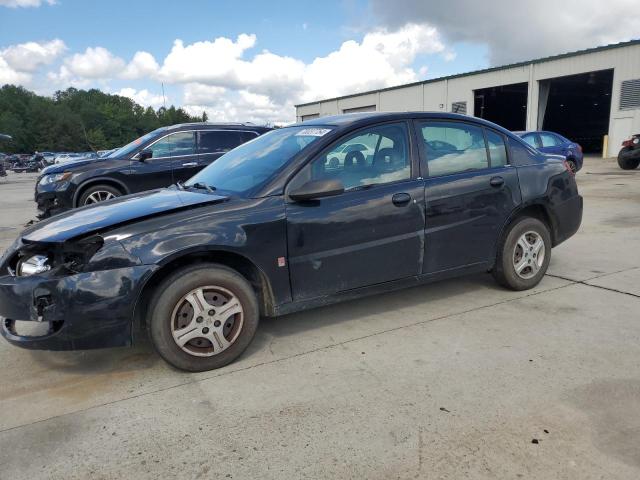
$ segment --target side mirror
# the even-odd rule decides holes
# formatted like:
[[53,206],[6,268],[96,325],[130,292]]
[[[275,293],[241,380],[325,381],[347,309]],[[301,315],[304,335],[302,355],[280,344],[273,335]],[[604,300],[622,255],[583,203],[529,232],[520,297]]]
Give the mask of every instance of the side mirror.
[[148,159],[153,157],[153,151],[150,149],[144,149],[139,152],[138,156],[138,160],[142,162]]
[[290,198],[295,201],[305,201],[338,195],[344,193],[344,186],[340,180],[332,179],[323,179],[321,180],[313,180],[307,182],[295,190],[289,193]]

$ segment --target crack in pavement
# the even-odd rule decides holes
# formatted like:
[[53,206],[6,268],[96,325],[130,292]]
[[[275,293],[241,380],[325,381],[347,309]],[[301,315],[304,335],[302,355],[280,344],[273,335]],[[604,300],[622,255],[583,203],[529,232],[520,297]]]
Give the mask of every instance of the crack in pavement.
[[609,287],[587,283],[588,282],[600,278],[606,277],[612,275],[629,271],[639,269],[640,267],[631,267],[625,269],[614,272],[599,275],[582,280],[576,280],[558,275],[552,274],[544,274],[547,276],[567,281],[572,282],[572,284],[579,284],[608,291],[625,295],[630,296],[636,298],[640,298],[640,295],[624,291]]
[[[61,414],[0,430],[0,434],[71,415],[82,413],[99,408],[116,404],[124,401],[136,399],[186,386],[201,383],[216,378],[226,376],[264,366],[271,365],[322,351],[342,346],[365,339],[417,326],[466,314],[525,299],[531,297],[555,291],[578,284],[583,284],[591,287],[614,291],[614,290],[596,286],[550,274],[545,275],[564,280],[570,283],[556,287],[542,290],[514,298],[512,298],[489,304],[412,323],[391,328],[354,338],[283,357],[212,375],[202,378],[193,379],[173,385],[103,403],[66,413]],[[625,294],[627,292],[616,292]],[[636,297],[632,294],[626,294]]]

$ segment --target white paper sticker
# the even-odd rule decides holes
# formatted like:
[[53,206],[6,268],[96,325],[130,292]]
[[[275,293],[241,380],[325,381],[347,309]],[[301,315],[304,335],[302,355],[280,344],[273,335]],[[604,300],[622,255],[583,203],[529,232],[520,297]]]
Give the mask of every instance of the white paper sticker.
[[296,132],[296,136],[312,136],[319,137],[323,136],[329,132],[331,131],[331,129],[323,128],[306,128],[297,133]]

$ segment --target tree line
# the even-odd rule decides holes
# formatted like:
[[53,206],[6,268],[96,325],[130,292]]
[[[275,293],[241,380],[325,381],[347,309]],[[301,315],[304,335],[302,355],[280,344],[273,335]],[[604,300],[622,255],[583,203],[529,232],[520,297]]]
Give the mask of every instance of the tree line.
[[74,88],[56,92],[52,97],[40,96],[22,87],[5,84],[0,90],[0,133],[11,135],[14,140],[0,144],[0,150],[9,153],[32,153],[36,151],[64,151],[77,152],[115,148],[126,144],[140,136],[162,126],[188,122],[206,121],[206,113],[201,117],[189,115],[185,110],[172,106],[155,110],[150,107],[145,108],[129,98],[117,95],[104,93],[97,89],[81,90]]

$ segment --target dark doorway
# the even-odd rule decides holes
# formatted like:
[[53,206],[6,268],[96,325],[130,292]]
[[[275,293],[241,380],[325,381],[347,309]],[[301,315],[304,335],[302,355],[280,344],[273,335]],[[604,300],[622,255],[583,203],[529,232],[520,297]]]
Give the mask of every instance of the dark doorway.
[[543,80],[539,82],[538,129],[554,131],[578,143],[583,147],[583,151],[593,153],[602,151],[603,137],[608,133],[613,79],[613,69]]
[[474,90],[474,116],[488,120],[502,126],[507,129],[512,131],[525,130],[526,124],[528,85],[526,82]]

